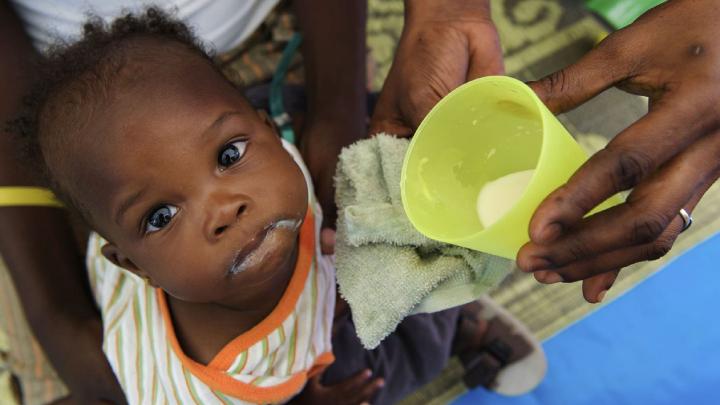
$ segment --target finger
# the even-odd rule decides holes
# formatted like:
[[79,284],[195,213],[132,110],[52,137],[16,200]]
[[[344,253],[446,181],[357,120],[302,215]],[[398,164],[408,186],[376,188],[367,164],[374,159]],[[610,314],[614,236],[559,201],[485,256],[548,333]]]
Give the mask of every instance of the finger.
[[368,135],[371,136],[377,135],[383,133],[400,137],[410,137],[413,133],[412,128],[399,119],[390,117],[385,117],[380,114],[377,116],[373,115],[369,128]]
[[518,266],[525,271],[529,271],[562,266],[578,260],[625,247],[650,243],[659,237],[682,208],[689,209],[688,204],[703,195],[713,183],[720,168],[720,133],[716,132],[698,141],[680,155],[674,158],[653,176],[637,186],[630,195],[627,202],[582,220],[581,224],[549,244],[529,243],[521,248],[518,257]]
[[549,75],[537,81],[528,83],[539,97],[553,113],[560,113],[568,111],[576,107],[629,76],[633,73],[627,50],[632,50],[632,43],[622,41],[624,36],[621,30],[609,36],[577,62],[563,69]]
[[[595,275],[583,280],[582,287],[583,295],[586,301],[590,303],[597,303],[602,302],[607,292],[613,285],[620,271],[621,270],[614,270]],[[536,280],[545,284],[551,284],[563,281],[563,277],[558,272],[547,270],[549,271],[540,271],[533,274]]]
[[538,279],[538,281],[548,284],[559,282],[573,282],[587,279],[600,274],[615,271],[629,265],[643,261],[656,260],[662,257],[669,252],[683,225],[682,221],[679,216],[671,225],[666,232],[655,241],[644,245],[629,247],[579,261],[548,271],[543,279]]
[[688,103],[676,102],[670,107],[657,108],[622,132],[607,147],[590,158],[568,181],[565,185],[549,195],[537,209],[530,223],[530,236],[534,242],[542,244],[556,240],[564,231],[574,226],[591,210],[600,203],[616,193],[633,187],[653,173],[663,164],[707,131],[706,126],[708,119],[697,115],[704,113]]
[[[494,58],[482,60],[483,55],[478,56],[481,60],[472,60],[468,70],[467,81],[470,81],[481,77],[497,75],[505,75],[505,70],[502,58]],[[473,55],[473,59],[478,58]]]
[[330,255],[334,254],[335,245],[336,239],[336,231],[330,228],[324,228],[321,232],[320,240],[321,248],[321,253],[325,255]]
[[[532,241],[521,247],[517,257],[517,265],[522,271],[531,272],[554,269],[573,262],[601,254],[621,247],[632,246],[653,240],[665,229],[673,217],[661,221],[655,217],[644,222],[635,217],[634,206],[626,203],[609,209],[582,220],[582,222],[571,230],[568,230],[551,243],[541,244]],[[635,227],[642,230],[644,234],[628,232],[628,227]],[[688,197],[677,204],[682,205],[687,201]]]
[[351,403],[355,404],[368,403],[374,396],[384,385],[384,379],[380,378],[369,380],[369,381],[357,391],[352,392],[352,401]]
[[502,55],[502,50],[497,32],[491,22],[489,22],[485,33],[481,34],[483,39],[475,38],[470,38],[470,58],[466,80],[469,81],[481,77],[493,75],[505,75],[505,70]]
[[[321,226],[325,229],[333,230],[336,226],[337,222],[337,209],[335,206],[334,201],[330,203],[323,203],[321,200],[321,207],[323,210],[323,214]],[[333,246],[334,249],[334,243]],[[333,254],[332,253],[327,254]]]
[[613,285],[619,274],[620,270],[615,270],[604,273],[589,278],[583,281],[582,286],[583,295],[586,301],[590,303],[599,303],[603,301],[607,292]]
[[[675,240],[681,232],[684,224],[682,219],[678,213],[664,232],[652,242],[637,246],[620,249],[549,270],[538,271],[534,273],[536,279],[541,282],[549,284],[563,281],[570,282],[587,279],[602,273],[613,271],[638,262],[648,260],[655,260],[664,256],[672,247]],[[687,211],[691,212],[705,193],[714,183],[720,175],[720,165],[708,175],[692,197],[684,206]],[[720,155],[720,133],[716,133],[713,137],[715,143],[714,148],[705,149],[702,145],[697,147],[697,150],[714,150],[716,155]],[[593,291],[587,291],[589,297]]]
[[337,388],[349,393],[350,392],[359,391],[363,386],[369,382],[372,376],[371,370],[365,369],[335,385],[333,388]]
[[[553,242],[548,244],[529,243],[522,247],[518,255],[517,266],[525,272],[551,269],[564,266],[574,262],[626,247],[635,246],[649,243],[657,239],[667,228],[680,211],[697,191],[697,185],[687,181],[688,177],[679,172],[664,170],[663,175],[649,180],[632,193],[627,202],[594,215],[586,219]],[[665,192],[673,189],[672,193]],[[662,177],[675,177],[669,179]]]
[[402,118],[398,103],[399,91],[396,86],[389,85],[395,73],[393,68],[391,68],[378,100],[372,113],[368,131],[368,135],[371,136],[383,133],[399,136],[410,136],[413,130]]

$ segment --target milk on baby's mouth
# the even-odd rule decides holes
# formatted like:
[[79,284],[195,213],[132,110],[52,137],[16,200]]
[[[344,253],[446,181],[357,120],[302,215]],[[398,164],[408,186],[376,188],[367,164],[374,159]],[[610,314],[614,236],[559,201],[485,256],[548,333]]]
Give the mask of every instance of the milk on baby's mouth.
[[535,170],[527,170],[509,174],[487,183],[483,187],[479,193],[477,200],[477,210],[478,216],[482,224],[485,228],[489,227],[502,217],[509,209],[513,207],[523,194],[533,176]]

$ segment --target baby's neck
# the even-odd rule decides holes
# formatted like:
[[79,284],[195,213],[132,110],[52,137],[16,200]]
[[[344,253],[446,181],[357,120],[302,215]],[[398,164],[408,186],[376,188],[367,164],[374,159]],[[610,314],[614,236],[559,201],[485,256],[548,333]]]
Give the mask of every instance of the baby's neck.
[[262,300],[248,304],[246,309],[235,309],[213,303],[193,303],[180,300],[166,294],[168,304],[176,335],[181,347],[187,356],[201,364],[208,364],[222,348],[235,338],[253,327],[269,316],[276,307],[285,292],[294,272],[298,251],[297,244],[293,253],[285,264],[276,270],[275,286],[267,291]]

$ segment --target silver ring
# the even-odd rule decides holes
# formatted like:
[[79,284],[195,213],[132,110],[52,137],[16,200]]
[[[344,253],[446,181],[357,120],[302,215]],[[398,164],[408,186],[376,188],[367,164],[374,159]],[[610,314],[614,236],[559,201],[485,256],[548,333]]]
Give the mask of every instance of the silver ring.
[[683,208],[684,209],[680,209],[679,214],[681,217],[683,221],[683,226],[680,232],[682,233],[683,232],[687,230],[693,223],[693,219],[691,215]]

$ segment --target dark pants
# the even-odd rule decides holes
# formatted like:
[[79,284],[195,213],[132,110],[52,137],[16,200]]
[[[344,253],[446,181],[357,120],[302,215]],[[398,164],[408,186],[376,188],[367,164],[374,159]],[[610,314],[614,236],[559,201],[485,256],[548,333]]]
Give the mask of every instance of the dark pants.
[[459,309],[455,308],[432,314],[420,314],[406,318],[391,335],[386,338],[378,347],[372,350],[364,349],[356,334],[354,325],[349,315],[335,321],[336,325],[332,342],[336,361],[324,372],[323,383],[331,385],[351,377],[366,368],[372,370],[374,377],[382,377],[386,382],[372,401],[373,405],[393,404],[430,381],[440,373],[446,365],[451,353],[452,344],[458,324]]

